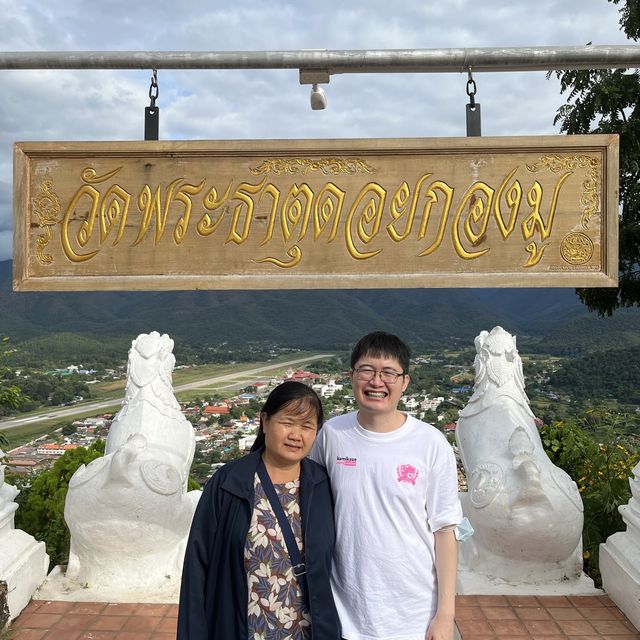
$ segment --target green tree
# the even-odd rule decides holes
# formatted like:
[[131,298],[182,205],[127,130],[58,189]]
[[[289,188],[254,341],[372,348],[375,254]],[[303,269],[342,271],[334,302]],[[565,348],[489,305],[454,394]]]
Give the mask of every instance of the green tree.
[[587,412],[577,421],[568,420],[542,426],[540,433],[544,447],[552,462],[566,471],[577,484],[584,505],[583,550],[585,571],[599,585],[600,581],[599,564],[599,546],[612,534],[626,529],[617,507],[628,502],[631,496],[629,481],[633,476],[633,469],[640,459],[640,453],[637,446],[625,436],[627,416],[602,409],[594,409]]
[[224,450],[221,461],[227,462],[238,458],[242,456],[243,454],[239,449],[236,442],[228,448]]
[[62,384],[55,387],[49,398],[49,404],[54,406],[61,405],[65,403],[70,403],[74,399],[74,395],[68,385],[62,385]]
[[20,388],[15,385],[9,385],[0,387],[0,407],[9,411],[19,409],[24,403],[26,399],[21,393]]
[[[561,85],[561,93],[568,92],[568,102],[558,109],[554,123],[560,123],[560,130],[568,134],[617,133],[620,137],[620,189],[619,193],[621,209],[619,232],[619,285],[617,289],[609,288],[577,289],[578,296],[588,309],[597,311],[601,315],[611,315],[616,308],[640,305],[640,71],[636,70],[576,70],[557,72]],[[628,38],[637,42],[640,36],[640,6],[637,0],[607,0],[621,6],[620,26]]]
[[190,475],[188,479],[187,490],[188,491],[198,490],[202,489],[202,487],[193,476]]
[[71,435],[77,432],[77,428],[71,423],[67,423],[63,425],[61,429],[61,433],[66,436]]
[[[5,366],[0,369],[2,381],[0,384],[0,415],[6,415],[16,410],[21,408],[24,403],[28,400],[22,393],[21,389],[12,382],[14,375],[10,369]],[[5,344],[5,349],[1,357],[6,356],[6,346],[9,339],[5,337],[0,341]]]
[[96,442],[88,448],[80,447],[68,451],[55,462],[52,468],[42,473],[34,480],[22,505],[16,513],[16,527],[29,533],[39,540],[44,541],[53,565],[64,564],[68,561],[70,534],[64,519],[64,507],[70,479],[81,464],[86,464],[103,455],[105,443],[101,440]]

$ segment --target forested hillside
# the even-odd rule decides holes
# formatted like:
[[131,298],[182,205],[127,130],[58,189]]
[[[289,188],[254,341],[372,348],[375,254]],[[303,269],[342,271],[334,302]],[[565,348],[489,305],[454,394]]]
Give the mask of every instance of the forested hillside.
[[554,328],[535,345],[535,350],[558,355],[579,355],[588,352],[619,348],[623,346],[629,346],[640,345],[640,313],[637,308],[617,310],[612,316],[601,317],[594,313],[563,322],[559,322]]
[[599,400],[609,398],[616,398],[622,402],[633,404],[640,404],[640,344],[629,347],[591,353],[582,357],[565,361],[559,370],[550,376],[550,385],[555,388],[563,390],[582,401]]
[[116,352],[126,354],[131,340],[141,333],[155,330],[168,333],[176,341],[176,352],[198,352],[205,348],[242,350],[255,345],[269,345],[305,349],[347,350],[363,334],[373,330],[387,330],[398,334],[415,348],[472,347],[475,336],[498,325],[517,336],[519,349],[533,352],[575,355],[622,344],[640,343],[640,312],[637,308],[621,310],[609,318],[601,318],[585,310],[572,289],[412,289],[366,290],[122,292],[12,292],[11,287],[11,261],[1,261],[0,266],[0,337],[9,337],[11,345],[20,345],[33,366],[41,359],[53,363],[63,360],[108,362]]

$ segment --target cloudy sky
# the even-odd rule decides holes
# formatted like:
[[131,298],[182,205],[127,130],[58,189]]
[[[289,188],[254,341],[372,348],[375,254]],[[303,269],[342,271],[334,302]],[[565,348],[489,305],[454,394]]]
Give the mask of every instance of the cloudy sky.
[[[367,49],[567,46],[631,44],[620,30],[618,8],[606,0],[511,0],[507,2],[464,0],[437,2],[429,0],[294,0],[278,2],[259,0],[177,0],[162,2],[146,0],[65,0],[56,4],[37,0],[0,0],[0,51],[263,51],[316,49]],[[309,109],[309,86],[300,86],[297,70],[239,71],[158,70],[161,140],[209,139],[465,136],[466,73],[334,75],[326,89],[329,107],[322,112]],[[12,145],[17,140],[142,140],[151,70],[0,71],[0,261],[12,257]],[[533,135],[558,133],[553,121],[556,110],[563,102],[557,81],[543,72],[476,74],[477,100],[482,106],[482,135]]]

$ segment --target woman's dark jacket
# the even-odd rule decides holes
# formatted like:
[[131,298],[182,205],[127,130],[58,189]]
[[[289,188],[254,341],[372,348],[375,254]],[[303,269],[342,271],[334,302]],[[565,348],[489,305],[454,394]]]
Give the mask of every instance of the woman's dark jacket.
[[[248,587],[244,559],[244,549],[254,507],[254,478],[262,449],[225,465],[207,482],[194,515],[184,561],[180,599],[177,640],[248,640]],[[308,459],[302,459],[301,464],[300,489],[301,520],[310,604],[313,640],[339,640],[340,626],[330,587],[331,561],[335,536],[333,513],[333,500],[327,475],[323,467]]]

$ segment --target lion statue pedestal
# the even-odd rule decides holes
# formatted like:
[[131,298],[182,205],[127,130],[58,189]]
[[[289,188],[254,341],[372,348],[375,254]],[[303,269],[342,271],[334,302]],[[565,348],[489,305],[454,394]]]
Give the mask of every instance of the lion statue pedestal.
[[[0,581],[6,584],[6,610],[0,610],[0,635],[5,623],[16,618],[30,601],[33,593],[46,577],[49,564],[49,557],[46,553],[44,542],[37,542],[33,536],[15,527],[14,518],[19,505],[14,501],[19,492],[17,488],[5,482],[4,466],[0,463]],[[0,462],[5,455],[0,448]]]

